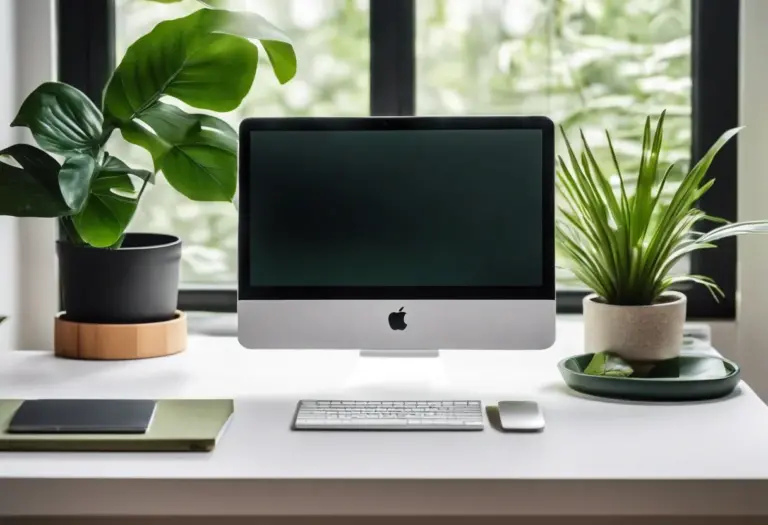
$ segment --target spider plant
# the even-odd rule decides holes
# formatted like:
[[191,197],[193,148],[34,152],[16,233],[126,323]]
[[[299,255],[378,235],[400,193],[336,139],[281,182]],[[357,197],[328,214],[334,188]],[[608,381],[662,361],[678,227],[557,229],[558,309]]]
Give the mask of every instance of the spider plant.
[[[640,165],[633,188],[620,166],[608,130],[606,137],[612,161],[609,166],[600,166],[585,137],[581,131],[582,153],[578,156],[561,126],[569,161],[558,156],[557,188],[562,199],[556,226],[556,241],[559,249],[566,258],[566,267],[587,286],[594,290],[605,303],[615,305],[650,305],[659,302],[666,290],[681,283],[692,282],[705,286],[716,300],[724,293],[710,277],[703,275],[670,275],[671,270],[677,262],[695,251],[715,247],[714,242],[724,238],[743,234],[768,232],[768,221],[757,221],[733,223],[709,215],[696,207],[697,202],[714,184],[715,180],[707,177],[707,171],[720,149],[742,129],[727,130],[684,177],[668,202],[662,196],[671,184],[672,165],[662,172],[658,167],[663,143],[663,128],[665,113],[661,113],[652,132],[651,117],[646,118],[642,143]],[[706,221],[722,224],[705,232],[697,231],[696,227]],[[615,190],[608,179],[613,176],[618,177],[619,187]]]

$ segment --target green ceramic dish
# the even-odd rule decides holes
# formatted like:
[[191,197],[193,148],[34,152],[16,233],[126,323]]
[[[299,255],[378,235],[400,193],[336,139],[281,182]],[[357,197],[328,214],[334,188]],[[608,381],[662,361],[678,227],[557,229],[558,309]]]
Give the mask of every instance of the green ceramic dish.
[[593,354],[582,354],[563,359],[558,365],[559,370],[567,385],[578,392],[604,397],[633,400],[658,401],[692,401],[718,398],[730,394],[736,387],[740,379],[740,369],[734,362],[717,357],[703,356],[682,356],[673,361],[666,362],[672,369],[666,365],[662,373],[656,374],[667,377],[619,377],[588,375],[583,372],[592,358]]

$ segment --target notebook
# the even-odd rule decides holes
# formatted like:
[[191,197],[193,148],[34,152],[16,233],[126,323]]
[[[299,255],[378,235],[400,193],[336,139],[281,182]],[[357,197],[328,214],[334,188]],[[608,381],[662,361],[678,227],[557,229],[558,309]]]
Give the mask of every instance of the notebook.
[[23,400],[0,400],[0,451],[108,451],[112,452],[127,451],[144,452],[159,451],[212,451],[223,434],[234,412],[234,401],[230,399],[169,399],[157,401],[152,419],[145,433],[64,433],[50,434],[9,432],[9,425],[16,411],[22,406]]
[[105,399],[40,399],[38,400],[25,400],[15,412],[8,427],[8,433],[43,433],[47,434],[64,433],[145,433],[149,426],[157,403],[153,400]]

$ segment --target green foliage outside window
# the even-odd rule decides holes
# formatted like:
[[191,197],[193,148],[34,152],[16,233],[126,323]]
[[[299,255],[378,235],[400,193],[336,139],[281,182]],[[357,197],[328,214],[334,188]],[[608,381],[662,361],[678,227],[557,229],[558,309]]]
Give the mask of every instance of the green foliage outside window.
[[[642,121],[646,115],[657,115],[666,109],[664,162],[676,162],[670,177],[670,192],[688,170],[691,138],[691,0],[417,0],[416,111],[421,114],[546,114],[572,134],[582,128],[600,165],[613,165],[603,131],[609,128],[619,161],[627,173],[638,172],[642,142]],[[369,110],[369,2],[365,0],[229,0],[226,6],[260,13],[290,36],[302,65],[293,81],[281,87],[270,75],[257,75],[253,90],[237,111],[218,115],[233,126],[248,116],[304,116],[367,115]],[[184,239],[183,280],[189,283],[233,284],[236,279],[237,212],[224,204],[191,202],[178,198],[172,189],[160,182],[145,196],[133,229],[176,232]],[[193,0],[147,8],[146,0],[117,0],[118,53],[160,20],[184,15],[197,7]],[[561,287],[578,285],[571,275],[558,276]],[[151,160],[137,155],[128,157],[132,166]],[[558,154],[565,153],[563,142],[557,141]]]

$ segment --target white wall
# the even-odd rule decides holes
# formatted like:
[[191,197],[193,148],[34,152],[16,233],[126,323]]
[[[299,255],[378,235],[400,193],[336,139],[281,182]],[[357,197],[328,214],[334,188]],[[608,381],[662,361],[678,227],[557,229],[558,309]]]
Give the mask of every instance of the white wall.
[[[768,219],[768,124],[768,16],[768,0],[742,0],[741,55],[741,91],[740,95],[741,121],[746,127],[739,137],[739,220]],[[746,379],[758,392],[764,400],[768,400],[768,237],[739,239],[738,356]]]
[[[9,320],[0,327],[0,350],[8,348],[52,348],[52,318],[56,311],[58,288],[54,250],[55,221],[47,219],[19,219],[0,216],[0,315],[9,315]],[[31,136],[25,131],[9,126],[23,98],[42,81],[53,79],[55,70],[54,0],[1,0],[0,5],[0,80],[0,144],[0,149],[20,141],[32,142]]]
[[[17,262],[18,250],[17,219],[9,217],[0,217],[0,316],[9,316],[8,320],[0,327],[0,350],[15,346],[18,322],[17,289],[18,266]],[[0,2],[0,79],[15,79],[15,58],[16,46],[14,24],[15,7],[14,2]],[[14,142],[16,137],[15,131],[8,126],[15,113],[16,99],[16,87],[13,82],[0,82],[0,149]]]
[[[53,320],[58,308],[58,286],[57,261],[55,253],[56,225],[55,219],[29,219],[18,220],[19,254],[19,310],[23,314],[18,327],[17,349],[53,349]],[[16,62],[17,108],[26,96],[42,82],[55,79],[57,62],[55,50],[56,34],[55,0],[15,0],[16,8],[15,16],[17,53]],[[22,130],[22,139],[31,143],[35,142],[27,131]]]

